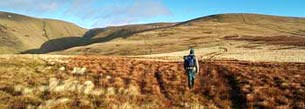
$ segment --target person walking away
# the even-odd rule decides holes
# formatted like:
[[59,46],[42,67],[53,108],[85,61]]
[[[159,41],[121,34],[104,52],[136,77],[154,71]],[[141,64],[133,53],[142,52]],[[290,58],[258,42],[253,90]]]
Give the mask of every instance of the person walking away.
[[195,52],[193,48],[190,49],[190,54],[185,56],[184,57],[184,68],[188,77],[188,86],[191,90],[193,87],[194,83],[196,74],[199,72],[199,65],[197,57],[195,56]]

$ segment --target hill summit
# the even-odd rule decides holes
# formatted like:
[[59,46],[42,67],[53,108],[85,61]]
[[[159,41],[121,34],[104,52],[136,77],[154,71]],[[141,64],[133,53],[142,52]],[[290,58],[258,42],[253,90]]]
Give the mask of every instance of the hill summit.
[[38,48],[43,45],[46,41],[59,38],[68,37],[79,37],[83,35],[86,30],[86,29],[80,27],[76,25],[71,23],[58,20],[48,19],[43,19],[26,16],[12,13],[4,12],[0,12],[0,52],[1,54],[14,53],[19,53],[26,50],[31,49]]

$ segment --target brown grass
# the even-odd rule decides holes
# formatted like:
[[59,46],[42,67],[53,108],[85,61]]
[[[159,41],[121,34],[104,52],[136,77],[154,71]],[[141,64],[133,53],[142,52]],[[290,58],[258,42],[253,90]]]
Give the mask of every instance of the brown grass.
[[[183,64],[179,62],[153,61],[133,59],[118,57],[88,56],[78,56],[69,58],[43,58],[44,62],[40,59],[22,58],[1,58],[0,77],[0,107],[9,108],[27,108],[31,107],[50,108],[151,108],[167,108],[171,107],[182,108],[201,108],[205,107],[212,108],[278,108],[282,107],[293,108],[300,108],[304,107],[304,76],[304,63],[284,63],[233,61],[200,62],[201,69],[199,74],[197,75],[194,89],[187,89],[186,76],[183,69]],[[75,67],[82,68],[86,68],[83,75],[76,75],[71,73]]]
[[263,36],[225,36],[224,39],[227,40],[231,40],[244,41],[257,42],[273,45],[284,45],[301,46],[305,46],[305,37],[299,36],[268,36],[270,37],[266,36],[265,37]]
[[[305,30],[304,22],[305,22],[304,18],[297,18],[273,16],[253,14],[221,14],[219,15],[207,16],[181,23],[173,26],[137,32],[134,30],[146,30],[145,26],[141,25],[129,27],[123,31],[116,31],[112,35],[114,28],[106,28],[94,30],[101,33],[92,35],[89,37],[96,38],[105,37],[112,40],[100,43],[95,43],[90,45],[77,47],[53,53],[56,54],[93,54],[116,55],[145,55],[165,53],[176,52],[186,50],[190,47],[201,48],[228,46],[230,42],[236,45],[246,42],[252,43],[254,39],[262,42],[256,45],[264,47],[266,44],[271,45],[290,45],[298,47],[305,45],[303,39],[304,33],[300,30]],[[231,35],[246,36],[239,40],[226,40],[225,36],[233,36]],[[124,27],[116,27],[119,28],[126,28]],[[249,38],[245,37],[249,35]]]
[[[0,54],[8,54],[17,53],[31,49],[35,49],[39,48],[47,41],[53,39],[68,37],[75,36],[82,36],[86,30],[86,29],[79,27],[78,26],[71,23],[57,20],[45,19],[34,18],[32,17],[20,15],[12,13],[4,12],[0,12],[0,37],[1,35],[0,42]],[[11,16],[10,18],[7,16]],[[63,42],[62,45],[64,45]]]

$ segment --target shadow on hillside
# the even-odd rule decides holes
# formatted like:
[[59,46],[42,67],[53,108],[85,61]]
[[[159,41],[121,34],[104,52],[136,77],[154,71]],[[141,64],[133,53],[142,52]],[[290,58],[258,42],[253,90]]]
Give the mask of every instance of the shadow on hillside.
[[133,35],[134,34],[140,33],[142,32],[151,31],[155,30],[168,28],[176,26],[177,25],[169,25],[171,26],[167,26],[156,28],[146,29],[142,30],[138,30],[122,28],[115,31],[109,35],[105,37],[97,38],[93,39],[93,37],[107,30],[107,28],[95,29],[94,29],[87,31],[83,37],[86,40],[90,42],[87,44],[100,43],[107,42],[117,38],[121,38],[125,39]]
[[70,48],[77,46],[79,46],[83,45],[84,41],[83,43],[83,38],[79,37],[64,37],[66,38],[53,39],[48,41],[43,44],[42,45],[40,48],[36,49],[32,49],[21,52],[20,54],[42,54],[51,52],[64,50]]
[[80,46],[84,46],[96,43],[102,43],[107,42],[113,40],[117,38],[123,38],[125,39],[129,37],[134,34],[143,32],[148,31],[166,28],[173,27],[171,26],[167,26],[165,27],[156,28],[150,29],[140,30],[124,29],[120,29],[116,31],[105,37],[97,38],[93,39],[93,37],[107,30],[107,28],[95,29],[90,30],[86,32],[83,36],[84,37],[77,37],[73,36],[69,37],[54,39],[48,41],[43,44],[42,45],[40,48],[36,49],[32,49],[21,52],[19,53],[22,54],[43,54],[52,52],[65,50],[71,48]]

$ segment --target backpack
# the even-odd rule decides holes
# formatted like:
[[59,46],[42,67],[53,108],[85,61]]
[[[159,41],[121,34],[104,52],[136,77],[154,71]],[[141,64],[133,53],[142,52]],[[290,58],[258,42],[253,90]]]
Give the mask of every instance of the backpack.
[[187,67],[195,67],[195,62],[196,64],[195,60],[195,56],[193,55],[187,55],[189,56],[184,56],[184,66]]

